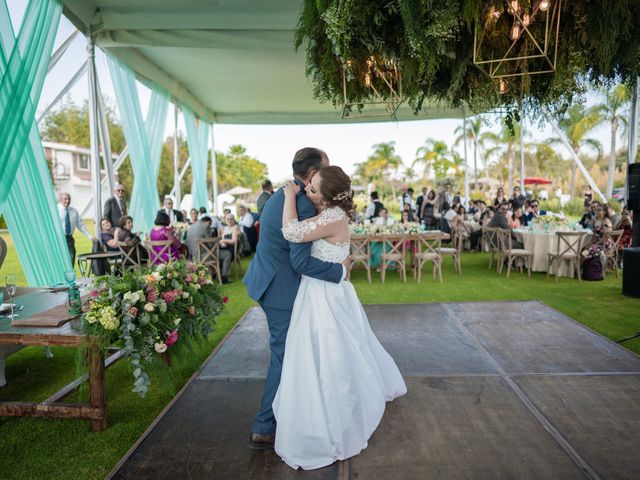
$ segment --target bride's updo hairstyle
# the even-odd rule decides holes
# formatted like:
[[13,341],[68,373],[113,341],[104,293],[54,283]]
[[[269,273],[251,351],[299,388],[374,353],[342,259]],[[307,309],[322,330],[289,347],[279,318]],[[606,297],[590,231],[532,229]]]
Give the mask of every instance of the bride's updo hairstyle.
[[321,178],[320,191],[327,207],[338,207],[345,211],[350,217],[355,209],[353,201],[354,192],[351,188],[351,179],[340,167],[336,166],[322,167],[318,173]]

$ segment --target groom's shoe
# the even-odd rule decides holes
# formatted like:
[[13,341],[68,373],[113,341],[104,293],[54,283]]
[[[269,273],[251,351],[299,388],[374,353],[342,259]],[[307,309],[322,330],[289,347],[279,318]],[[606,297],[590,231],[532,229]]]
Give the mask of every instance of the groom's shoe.
[[250,448],[258,450],[268,450],[274,448],[275,438],[275,434],[265,434],[265,435],[252,432],[249,439],[249,444]]

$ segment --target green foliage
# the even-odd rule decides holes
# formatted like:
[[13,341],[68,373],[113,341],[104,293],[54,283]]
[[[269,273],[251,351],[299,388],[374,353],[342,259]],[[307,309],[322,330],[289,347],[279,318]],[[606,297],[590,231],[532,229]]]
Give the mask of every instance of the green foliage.
[[[563,1],[557,48],[558,56],[555,74],[527,75],[511,78],[509,92],[500,95],[498,84],[473,64],[474,33],[482,31],[486,22],[492,22],[483,41],[489,51],[504,52],[510,45],[509,35],[513,17],[507,14],[504,1],[487,2],[476,0],[388,0],[381,2],[366,0],[304,0],[295,37],[296,49],[305,44],[307,59],[307,75],[312,80],[315,98],[341,105],[343,101],[343,74],[346,78],[348,102],[359,104],[373,99],[373,92],[366,84],[367,60],[373,58],[375,63],[383,68],[394,61],[401,70],[403,95],[417,114],[426,100],[443,101],[454,106],[468,104],[477,112],[500,106],[508,108],[508,125],[518,121],[517,109],[521,107],[531,117],[539,116],[543,107],[559,114],[585,93],[589,81],[605,84],[619,79],[630,84],[640,72],[640,30],[634,27],[640,15],[640,2],[595,0],[588,2]],[[512,53],[523,56],[534,54],[535,45],[524,35]],[[529,27],[535,37],[544,32],[544,21],[535,21]],[[385,89],[382,80],[374,75],[371,82],[379,91]],[[489,15],[489,5],[503,12],[497,20]],[[534,68],[536,60],[529,60],[529,67]]]
[[218,183],[221,193],[236,186],[240,186],[254,190],[259,190],[261,187],[261,182],[268,177],[268,173],[267,166],[256,158],[247,154],[246,148],[241,145],[231,145],[227,153],[216,152]]
[[540,209],[542,210],[554,212],[564,212],[564,215],[580,219],[584,212],[583,199],[581,198],[573,198],[563,206],[561,206],[559,198],[553,198],[540,201]]

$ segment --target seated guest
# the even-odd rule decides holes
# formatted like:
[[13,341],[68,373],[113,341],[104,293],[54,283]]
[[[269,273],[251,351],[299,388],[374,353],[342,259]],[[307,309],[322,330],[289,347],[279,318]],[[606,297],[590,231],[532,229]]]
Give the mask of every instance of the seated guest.
[[[480,244],[482,237],[482,232],[483,228],[473,231],[470,235],[470,250],[479,250]],[[482,227],[487,227],[494,216],[494,212],[492,208],[485,208],[483,211],[481,223]],[[485,202],[479,201],[483,204]]]
[[482,200],[478,200],[477,202],[477,206],[475,212],[473,216],[474,221],[478,223],[482,223],[487,209],[486,203]]
[[611,204],[608,204],[604,207],[608,209],[609,218],[610,218],[612,224],[614,225],[618,223],[619,219],[618,215],[617,214],[613,208]]
[[377,225],[385,225],[383,226],[391,225],[395,223],[393,218],[389,215],[388,211],[386,208],[382,208],[379,213],[379,216],[374,219],[374,223]]
[[186,243],[190,259],[197,259],[198,251],[197,245],[199,239],[212,237],[211,225],[212,221],[211,217],[205,216],[196,223],[191,224],[187,229],[186,238]]
[[540,210],[539,207],[539,202],[537,199],[533,199],[530,204],[531,210],[529,214],[525,216],[527,224],[532,222],[531,221],[540,217],[548,214],[545,210]]
[[455,205],[450,205],[446,203],[444,205],[443,213],[443,217],[450,223],[453,218],[457,215],[455,208]]
[[200,207],[198,211],[198,219],[200,219],[205,216],[207,216],[207,211],[205,207]]
[[163,209],[158,210],[158,213],[163,212],[169,216],[170,222],[170,226],[178,222],[183,223],[184,219],[181,212],[177,209],[173,209],[173,200],[170,196],[165,196],[163,205]]
[[239,224],[242,229],[246,241],[244,245],[247,251],[246,253],[255,252],[257,241],[257,234],[254,227],[255,219],[249,209],[244,205],[240,205],[238,209],[239,213]]
[[402,214],[407,213],[408,222],[414,222],[416,221],[413,210],[411,209],[411,205],[407,203],[405,203],[403,209]]
[[616,230],[623,230],[622,236],[619,243],[619,249],[621,250],[628,247],[631,247],[632,243],[632,229],[631,212],[628,210],[623,210],[619,221],[615,225],[613,229]]
[[192,225],[197,223],[199,219],[199,211],[195,208],[191,208],[189,214],[189,224]]
[[602,280],[605,266],[604,257],[605,253],[612,247],[611,240],[607,239],[606,234],[612,230],[612,224],[609,215],[608,210],[605,205],[598,204],[594,210],[596,215],[592,228],[593,235],[590,242],[583,248],[582,253],[583,260],[582,265],[582,278],[586,280]]
[[133,226],[133,218],[130,216],[124,216],[120,218],[120,223],[119,227],[115,229],[115,238],[117,241],[125,244],[125,249],[138,248],[138,260],[145,260],[148,258],[148,254],[145,248],[141,244],[141,240],[139,236],[132,232]]
[[[180,258],[182,245],[180,241],[176,236],[173,228],[170,224],[169,216],[162,210],[157,213],[153,228],[151,229],[149,237],[151,241],[164,241],[169,240],[173,243],[160,256],[156,255],[154,258],[154,263],[157,264],[171,260],[176,260]],[[153,250],[157,253],[163,251],[163,246],[153,246]]]
[[513,212],[513,214],[509,221],[510,227],[513,228],[519,228],[527,226],[526,220],[523,211],[521,207],[517,207]]
[[223,284],[231,283],[228,277],[230,272],[231,264],[235,256],[235,247],[238,242],[241,241],[242,235],[240,228],[236,223],[235,218],[230,212],[225,217],[225,225],[222,230],[220,247],[221,272]]
[[584,229],[591,228],[595,217],[593,213],[591,204],[588,204],[584,206],[585,210],[580,220],[579,219],[579,223]]
[[461,235],[466,238],[472,233],[472,229],[466,222],[466,214],[464,205],[459,205],[456,210],[456,214],[450,221],[451,228],[451,232],[457,235]]
[[[492,228],[497,228],[497,227],[508,230],[511,230],[507,217],[507,214],[509,210],[508,203],[505,201],[499,205],[496,213],[490,221],[488,226]],[[511,244],[513,249],[523,249],[523,244],[517,240],[516,234],[512,231],[510,231],[510,235],[512,240]]]
[[103,218],[100,223],[101,227],[101,235],[100,239],[102,244],[106,247],[107,251],[119,251],[118,246],[117,240],[115,238],[115,232],[110,220],[106,218]]

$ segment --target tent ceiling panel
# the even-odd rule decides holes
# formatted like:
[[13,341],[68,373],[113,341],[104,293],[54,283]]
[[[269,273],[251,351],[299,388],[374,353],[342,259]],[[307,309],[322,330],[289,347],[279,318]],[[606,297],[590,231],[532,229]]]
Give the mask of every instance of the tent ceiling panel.
[[[97,45],[130,67],[146,83],[157,84],[205,120],[222,123],[257,124],[334,123],[349,122],[340,118],[341,109],[313,100],[311,84],[305,75],[305,56],[303,51],[295,52],[293,48],[294,31],[301,6],[300,0],[133,0],[65,0],[65,14],[83,31],[93,31]],[[404,105],[397,113],[398,120],[461,117],[462,111],[435,105],[416,116]],[[356,121],[389,121],[389,116],[363,118]]]

